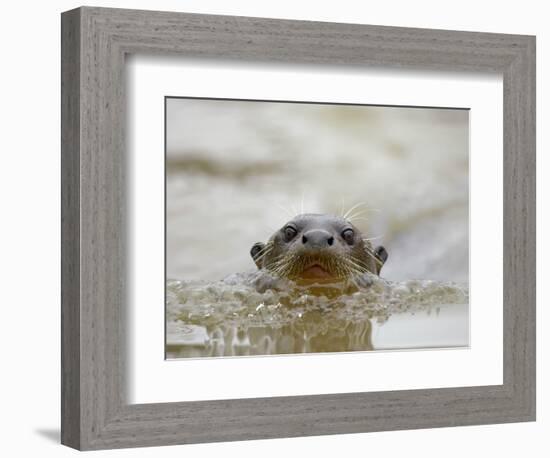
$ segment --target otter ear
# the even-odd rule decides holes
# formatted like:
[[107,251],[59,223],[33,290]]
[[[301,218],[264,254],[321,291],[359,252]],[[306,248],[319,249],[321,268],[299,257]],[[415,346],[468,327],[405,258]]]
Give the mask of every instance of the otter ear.
[[376,257],[379,262],[376,263],[377,274],[379,275],[382,268],[388,257],[388,254],[386,250],[383,246],[377,246],[374,251]]
[[260,242],[256,242],[252,247],[250,251],[250,253],[258,269],[261,269],[261,260],[259,259],[264,248],[265,248],[265,244]]

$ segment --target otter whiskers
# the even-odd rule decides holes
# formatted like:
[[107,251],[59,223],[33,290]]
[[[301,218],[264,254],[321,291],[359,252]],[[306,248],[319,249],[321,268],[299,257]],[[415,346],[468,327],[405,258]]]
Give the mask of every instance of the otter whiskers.
[[343,278],[352,275],[359,275],[367,271],[368,267],[355,258],[348,258],[334,254],[330,256],[288,253],[266,267],[270,271],[276,275],[291,278],[299,277],[302,272],[311,266],[318,265],[336,278]]

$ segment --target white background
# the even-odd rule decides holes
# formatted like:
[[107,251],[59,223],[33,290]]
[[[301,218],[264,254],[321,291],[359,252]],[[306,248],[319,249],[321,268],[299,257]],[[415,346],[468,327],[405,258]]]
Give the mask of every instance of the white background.
[[[60,268],[59,253],[59,118],[59,12],[79,5],[71,1],[9,3],[3,7],[1,86],[2,90],[1,121],[2,162],[0,181],[2,220],[0,237],[2,328],[0,334],[3,363],[0,396],[2,431],[1,451],[7,456],[68,456],[77,453],[58,445],[60,348],[59,325]],[[548,455],[549,401],[544,385],[548,385],[548,336],[542,332],[550,323],[544,305],[548,300],[548,287],[543,284],[549,270],[542,257],[548,254],[548,241],[540,235],[548,231],[548,216],[542,209],[550,188],[541,178],[548,175],[548,160],[542,152],[549,149],[542,127],[548,124],[548,91],[544,81],[549,79],[549,21],[542,1],[494,2],[465,1],[449,3],[422,1],[367,2],[271,1],[220,0],[166,1],[98,1],[96,5],[195,12],[394,25],[512,33],[536,34],[538,51],[537,73],[538,87],[538,261],[539,307],[537,312],[538,346],[538,419],[536,423],[479,426],[441,429],[303,438],[100,452],[98,456],[220,456],[274,456],[309,454],[332,456],[344,453],[350,454],[395,456],[456,457],[487,455],[507,457]]]
[[[135,403],[165,402],[332,393],[502,384],[502,205],[494,205],[502,199],[502,77],[486,75],[373,70],[352,73],[332,68],[283,69],[256,65],[221,63],[214,64],[187,60],[161,59],[136,56],[127,63],[130,122],[128,126],[131,186],[130,225],[131,229],[130,324],[131,395],[129,401]],[[417,106],[470,107],[470,190],[472,197],[470,211],[470,259],[471,349],[448,349],[441,351],[354,352],[350,354],[266,357],[164,361],[164,309],[150,305],[163,303],[165,281],[162,267],[164,260],[164,188],[163,184],[164,94],[200,96],[207,93],[212,97],[346,102]],[[390,320],[381,329],[392,328],[394,321]],[[220,374],[233,374],[220,383]],[[224,86],[217,86],[215,81],[224,81]]]

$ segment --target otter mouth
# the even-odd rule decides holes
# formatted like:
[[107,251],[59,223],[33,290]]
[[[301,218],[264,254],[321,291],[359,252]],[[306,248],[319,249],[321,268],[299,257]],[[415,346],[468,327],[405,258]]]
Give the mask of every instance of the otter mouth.
[[267,268],[278,276],[301,282],[310,283],[331,283],[339,281],[349,277],[355,273],[352,267],[348,264],[344,258],[332,253],[326,255],[322,253],[313,255],[309,254],[295,254],[291,253]]
[[330,272],[322,265],[319,263],[312,263],[302,270],[300,277],[307,279],[325,279],[334,278],[334,275]]

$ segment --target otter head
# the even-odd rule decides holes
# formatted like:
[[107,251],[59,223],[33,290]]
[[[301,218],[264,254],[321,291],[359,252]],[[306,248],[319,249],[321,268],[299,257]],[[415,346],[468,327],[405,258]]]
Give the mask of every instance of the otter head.
[[370,272],[378,275],[388,255],[384,247],[380,246],[374,249],[370,243],[353,224],[341,217],[321,214],[303,214],[297,216],[287,223],[271,237],[267,243],[257,242],[251,249],[251,256],[259,269],[265,269],[276,276],[296,280],[330,282],[344,279]]

